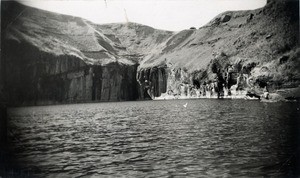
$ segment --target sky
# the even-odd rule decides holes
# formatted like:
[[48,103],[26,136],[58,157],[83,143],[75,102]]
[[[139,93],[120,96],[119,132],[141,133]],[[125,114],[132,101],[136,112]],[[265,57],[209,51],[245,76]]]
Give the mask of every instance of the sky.
[[110,23],[119,23],[134,22],[150,26],[159,29],[174,31],[178,31],[192,27],[198,28],[204,25],[220,13],[230,10],[249,10],[262,7],[266,4],[266,0],[18,0],[23,4],[54,12],[70,15],[82,17],[95,23],[101,24]]

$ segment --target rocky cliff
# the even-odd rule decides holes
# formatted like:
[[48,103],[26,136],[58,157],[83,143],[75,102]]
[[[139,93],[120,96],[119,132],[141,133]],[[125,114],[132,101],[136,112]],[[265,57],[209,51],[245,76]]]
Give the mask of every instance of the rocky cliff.
[[[10,105],[20,105],[85,102],[96,101],[114,101],[144,99],[161,97],[168,98],[213,97],[236,97],[248,95],[259,97],[267,90],[278,93],[283,88],[298,88],[300,79],[299,68],[299,18],[298,13],[299,5],[298,1],[268,1],[267,5],[263,8],[251,11],[223,12],[206,25],[197,30],[193,28],[175,33],[156,29],[135,23],[99,25],[78,17],[74,17],[45,11],[25,6],[19,3],[4,1],[1,7],[1,62],[2,82],[6,94],[2,94]],[[294,92],[284,92],[290,94],[283,97],[296,96]]]
[[[267,91],[271,93],[277,93],[271,96],[278,98],[278,94],[282,95],[281,99],[291,97],[299,96],[300,72],[300,62],[299,57],[300,53],[299,44],[299,1],[274,1],[270,0],[265,7],[251,11],[247,11],[225,12],[219,15],[206,25],[197,30],[193,28],[176,33],[161,46],[157,53],[146,56],[141,62],[139,67],[140,75],[139,81],[144,85],[146,90],[150,89],[150,95],[157,96],[161,93],[165,93],[161,99],[181,97],[228,97],[232,98],[237,97],[253,96],[258,98]],[[149,78],[149,74],[159,76],[159,73],[147,72],[154,68],[159,72],[164,71],[167,75],[167,87],[162,87],[158,84],[161,78]],[[291,88],[287,91],[283,92],[283,88]]]

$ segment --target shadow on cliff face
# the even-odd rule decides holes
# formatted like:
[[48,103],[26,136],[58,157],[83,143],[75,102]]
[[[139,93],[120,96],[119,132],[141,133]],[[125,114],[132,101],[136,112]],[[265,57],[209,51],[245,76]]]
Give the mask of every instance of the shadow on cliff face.
[[155,67],[147,69],[143,69],[138,72],[137,75],[137,79],[140,85],[140,93],[144,93],[144,94],[141,99],[145,99],[149,97],[149,96],[152,98],[160,96],[161,94],[166,92],[167,91],[168,73],[167,66],[162,66],[164,67]]
[[98,101],[117,101],[134,100],[138,98],[137,83],[135,78],[137,65],[127,65],[116,62],[105,65],[104,66],[87,64],[77,57],[69,55],[62,55],[58,56],[40,51],[36,48],[28,44],[24,43],[19,44],[13,41],[7,41],[3,49],[4,54],[3,58],[5,65],[5,84],[9,105],[42,105],[47,104],[70,103]]

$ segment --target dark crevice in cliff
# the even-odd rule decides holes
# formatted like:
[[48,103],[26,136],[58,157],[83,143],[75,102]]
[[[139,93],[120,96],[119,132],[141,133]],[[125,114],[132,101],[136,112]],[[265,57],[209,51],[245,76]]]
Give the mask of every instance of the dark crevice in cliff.
[[159,96],[167,91],[167,82],[168,74],[166,66],[161,66],[163,67],[156,67],[145,69],[140,70],[137,74],[137,79],[140,85],[140,90],[142,91],[139,93],[143,93],[142,99],[149,97],[153,98]]

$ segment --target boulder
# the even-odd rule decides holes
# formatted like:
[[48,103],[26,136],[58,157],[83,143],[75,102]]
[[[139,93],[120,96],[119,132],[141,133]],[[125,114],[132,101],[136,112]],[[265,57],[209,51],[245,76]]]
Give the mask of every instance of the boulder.
[[230,15],[226,14],[221,17],[221,22],[224,23],[230,21],[231,17]]

